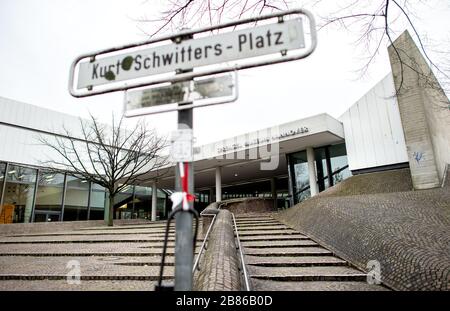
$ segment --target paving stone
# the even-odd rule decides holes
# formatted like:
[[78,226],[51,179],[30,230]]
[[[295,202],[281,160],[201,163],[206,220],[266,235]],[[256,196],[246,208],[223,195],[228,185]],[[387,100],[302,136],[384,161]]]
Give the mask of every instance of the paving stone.
[[[406,174],[404,172],[393,171],[354,176],[335,187],[303,202],[299,205],[279,213],[276,218],[310,236],[322,245],[348,260],[361,269],[367,269],[368,261],[375,260],[379,262],[381,270],[381,278],[384,284],[398,290],[450,290],[450,182],[441,188],[413,191],[403,188]],[[361,187],[366,188],[375,192],[362,194]],[[385,180],[390,186],[384,185],[380,180]]]

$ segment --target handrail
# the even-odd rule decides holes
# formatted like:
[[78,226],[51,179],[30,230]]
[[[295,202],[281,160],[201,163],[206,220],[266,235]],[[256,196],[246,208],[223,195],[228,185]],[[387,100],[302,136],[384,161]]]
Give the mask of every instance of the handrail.
[[208,240],[210,231],[211,231],[212,227],[213,226],[217,215],[215,214],[201,214],[201,216],[214,216],[212,221],[208,228],[208,229],[202,244],[193,266],[192,274],[194,274],[199,265],[200,258],[205,248],[207,240]]
[[240,254],[242,269],[244,276],[245,286],[247,291],[251,291],[250,286],[249,279],[248,281],[248,276],[244,260],[244,258],[241,245],[238,231],[235,219],[234,213],[231,213],[233,220],[234,225],[234,229],[236,233],[236,237]]

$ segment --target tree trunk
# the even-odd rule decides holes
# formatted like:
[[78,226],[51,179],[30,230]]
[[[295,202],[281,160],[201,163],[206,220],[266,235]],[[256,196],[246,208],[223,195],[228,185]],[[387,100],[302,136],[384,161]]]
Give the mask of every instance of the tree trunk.
[[108,226],[113,226],[114,202],[114,196],[109,196],[109,209],[108,222]]

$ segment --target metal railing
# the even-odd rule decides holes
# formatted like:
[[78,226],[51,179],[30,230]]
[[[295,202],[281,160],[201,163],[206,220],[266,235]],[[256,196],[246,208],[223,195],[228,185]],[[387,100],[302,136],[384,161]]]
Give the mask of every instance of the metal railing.
[[244,257],[241,246],[240,241],[238,230],[235,219],[234,213],[231,213],[233,219],[234,229],[236,234],[236,238],[240,255],[240,260],[244,277],[245,287],[246,291],[251,291],[251,289],[248,275],[247,270],[245,264]]
[[213,226],[214,225],[217,214],[202,214],[202,213],[199,215],[204,216],[214,216],[210,224],[206,233],[202,244],[200,249],[193,266],[192,274],[194,275],[194,274],[197,269],[200,270],[199,264],[200,258],[203,253],[203,251],[207,248],[206,246],[207,240],[208,242],[209,235]]

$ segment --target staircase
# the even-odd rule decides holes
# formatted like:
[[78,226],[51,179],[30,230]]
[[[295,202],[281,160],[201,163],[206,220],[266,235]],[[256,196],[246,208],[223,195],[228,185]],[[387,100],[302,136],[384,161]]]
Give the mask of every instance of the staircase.
[[285,225],[267,214],[236,215],[236,224],[244,254],[244,259],[248,272],[253,290],[275,290],[279,291],[294,290],[359,290],[387,290],[384,286],[368,284],[367,279],[367,274],[353,267],[346,261],[336,256],[330,251],[317,243],[307,236]]

